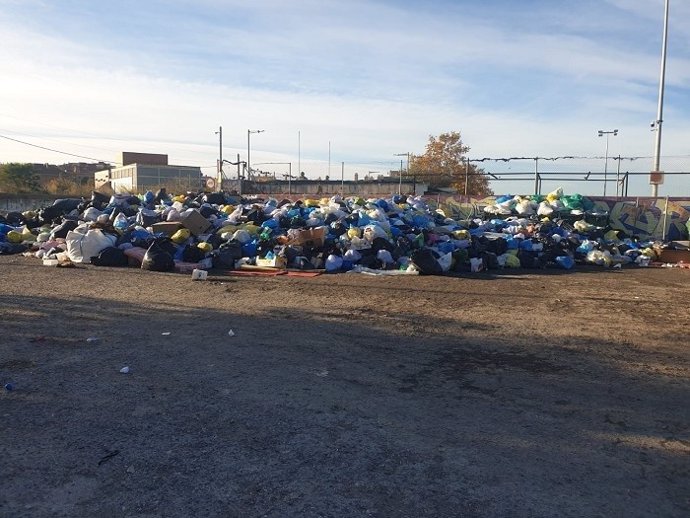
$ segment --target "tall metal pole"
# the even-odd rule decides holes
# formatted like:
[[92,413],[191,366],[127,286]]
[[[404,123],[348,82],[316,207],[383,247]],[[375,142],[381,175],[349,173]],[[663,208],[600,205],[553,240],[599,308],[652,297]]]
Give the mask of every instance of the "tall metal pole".
[[298,175],[301,176],[301,131],[298,130]]
[[344,162],[345,161],[341,162],[341,198],[344,197]]
[[[619,198],[620,177],[620,175],[621,155],[619,153],[618,158],[617,170],[616,181],[616,197]],[[620,189],[621,193],[622,196],[622,189]]]
[[598,137],[606,136],[605,157],[604,181],[603,196],[606,196],[607,182],[608,153],[609,147],[609,135],[617,136],[618,132],[618,129],[615,129],[611,131],[598,130]]
[[604,182],[603,189],[603,196],[606,197],[607,177],[608,152],[609,146],[609,135],[607,132],[606,137],[605,158]]
[[398,195],[401,195],[402,180],[403,166],[403,161],[401,158],[400,163],[399,182]]
[[464,192],[464,196],[467,197],[468,193],[468,188],[469,168],[469,158],[465,156],[465,179]]
[[266,131],[264,130],[249,130],[248,128],[247,133],[247,171],[248,179],[252,180],[251,179],[250,145],[250,135],[253,133],[258,133],[256,134]]
[[328,144],[328,175],[330,181],[331,169],[331,141],[329,141]]
[[219,158],[217,171],[218,191],[222,190],[223,166],[223,155],[222,150],[223,152],[222,137],[222,126],[219,126],[219,131],[215,133],[219,135]]
[[290,196],[291,192],[291,182],[292,174],[291,161],[289,164],[289,168],[288,185],[288,193]]
[[[660,170],[660,159],[663,115],[663,105],[665,81],[666,58],[667,48],[668,19],[669,13],[669,0],[665,0],[664,17],[664,24],[662,42],[662,50],[660,76],[658,102],[657,118],[655,122],[655,127],[656,133],[655,144],[654,161],[652,170],[656,172]],[[658,183],[652,184],[652,196],[658,197]]]
[[247,175],[248,179],[251,179],[250,154],[250,140],[251,130],[248,129],[247,132]]
[[535,196],[540,194],[539,177],[538,166],[538,162],[539,158],[535,156],[534,161],[535,159],[535,179],[534,192]]

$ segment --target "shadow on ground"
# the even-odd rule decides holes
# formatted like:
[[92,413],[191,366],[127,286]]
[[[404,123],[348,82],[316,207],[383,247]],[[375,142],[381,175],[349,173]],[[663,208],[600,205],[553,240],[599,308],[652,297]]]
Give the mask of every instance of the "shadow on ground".
[[[257,307],[253,318],[238,310],[244,300],[228,298],[227,309],[203,308],[203,300],[181,302],[133,287],[126,304],[102,294],[65,298],[0,295],[0,307],[8,314],[0,342],[0,375],[17,389],[0,396],[4,488],[0,500],[0,514],[42,516],[540,516],[687,516],[690,511],[690,427],[688,378],[651,373],[639,365],[649,360],[641,351],[620,352],[619,344],[573,336],[583,350],[558,348],[542,336],[521,337],[509,342],[482,326],[481,339],[472,320],[457,323],[468,332],[444,334],[445,320],[426,322],[439,330],[432,337],[405,336],[393,329],[384,330],[346,314],[339,319],[302,309],[294,300],[277,315]],[[129,375],[118,371],[129,365]]]

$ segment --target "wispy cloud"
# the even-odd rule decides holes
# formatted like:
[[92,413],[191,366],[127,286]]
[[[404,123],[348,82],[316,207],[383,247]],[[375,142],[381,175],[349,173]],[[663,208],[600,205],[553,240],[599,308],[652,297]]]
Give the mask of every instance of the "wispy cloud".
[[[223,124],[228,154],[245,151],[247,128],[264,128],[266,133],[253,139],[257,160],[296,160],[296,131],[301,130],[303,160],[322,170],[330,139],[335,159],[384,170],[395,162],[394,152],[421,152],[429,134],[461,129],[474,154],[488,156],[523,154],[593,154],[601,145],[592,135],[598,127],[621,126],[620,151],[634,153],[651,146],[648,123],[655,115],[663,1],[610,0],[606,2],[493,2],[489,5],[454,1],[359,1],[249,2],[232,0],[87,2],[79,0],[55,2],[0,0],[0,30],[3,34],[1,98],[9,100],[0,111],[0,129],[19,135],[58,139],[66,145],[99,147],[111,155],[125,147],[165,152],[193,163],[214,164],[216,152],[214,129]],[[674,20],[668,78],[666,151],[687,153],[690,71],[689,28]],[[36,151],[2,143],[0,160],[33,157]],[[678,16],[689,8],[678,6]]]

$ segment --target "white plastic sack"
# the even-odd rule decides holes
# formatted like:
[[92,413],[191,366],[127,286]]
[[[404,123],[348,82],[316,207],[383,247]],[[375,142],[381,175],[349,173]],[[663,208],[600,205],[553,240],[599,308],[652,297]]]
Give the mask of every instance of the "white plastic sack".
[[363,237],[369,241],[373,241],[374,239],[379,238],[388,239],[387,235],[383,228],[377,225],[368,225],[364,227]]
[[530,215],[534,214],[534,209],[531,202],[528,200],[523,200],[516,204],[515,208],[518,214],[523,215]]
[[470,259],[471,271],[474,272],[479,272],[483,270],[483,260],[480,258],[472,258]]
[[68,232],[66,237],[67,253],[70,260],[75,263],[89,263],[92,257],[97,256],[99,252],[108,247],[115,245],[117,238],[112,235],[103,233],[101,229],[90,229],[84,234],[72,231]]
[[440,256],[437,260],[443,272],[447,272],[450,270],[452,263],[452,253],[448,253]]
[[539,204],[539,206],[537,212],[538,216],[545,216],[547,217],[552,215],[554,211],[554,210],[547,202],[543,201]]
[[102,213],[103,212],[93,207],[89,207],[83,212],[82,217],[83,221],[95,222],[97,219]]

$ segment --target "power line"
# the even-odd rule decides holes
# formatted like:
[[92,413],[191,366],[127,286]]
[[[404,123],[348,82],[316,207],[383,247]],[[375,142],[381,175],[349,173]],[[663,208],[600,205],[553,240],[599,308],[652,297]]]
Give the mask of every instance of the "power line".
[[75,157],[82,158],[99,162],[107,163],[111,164],[115,164],[115,162],[107,160],[104,160],[86,156],[71,153],[54,149],[34,144],[16,139],[4,135],[0,135],[0,138],[2,138],[19,143],[33,147],[57,153]]

